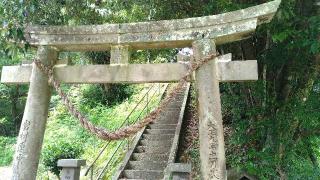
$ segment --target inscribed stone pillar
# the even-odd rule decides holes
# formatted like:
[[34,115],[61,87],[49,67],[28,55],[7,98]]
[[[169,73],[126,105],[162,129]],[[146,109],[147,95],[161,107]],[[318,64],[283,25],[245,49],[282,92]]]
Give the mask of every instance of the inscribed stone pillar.
[[[41,72],[41,70],[33,63],[32,73],[30,79],[30,83],[28,95],[24,112],[23,118],[20,129],[17,143],[16,147],[14,160],[13,165],[13,171],[12,180],[35,180],[37,172],[39,162],[39,158],[41,150],[46,124],[48,113],[48,109],[50,98],[50,89],[47,76]],[[55,49],[45,46],[39,46],[37,54],[37,58],[45,64],[48,65],[53,65],[57,59],[58,53]]]
[[130,47],[127,45],[114,45],[116,46],[111,46],[111,57],[110,64],[128,64],[131,55],[130,51]]
[[[221,107],[219,88],[219,83],[216,71],[217,71],[215,60],[212,60],[207,63],[201,66],[195,73],[196,86],[198,97],[199,128],[200,148],[200,157],[201,163],[202,175],[205,180],[216,180],[214,179],[225,180],[226,178],[226,169],[225,160],[224,141],[222,120]],[[216,52],[216,47],[214,41],[209,39],[205,39],[196,41],[192,44],[194,53],[194,57],[196,61],[200,61],[200,60],[208,55]]]

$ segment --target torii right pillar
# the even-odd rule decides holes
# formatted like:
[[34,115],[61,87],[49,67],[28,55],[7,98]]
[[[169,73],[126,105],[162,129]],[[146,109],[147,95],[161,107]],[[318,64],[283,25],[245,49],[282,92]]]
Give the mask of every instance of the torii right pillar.
[[[201,168],[203,179],[208,180],[224,180],[227,178],[226,169],[226,163],[224,145],[224,138],[222,121],[221,104],[219,88],[219,81],[217,75],[216,60],[212,60],[199,68],[195,73],[196,86],[198,102],[199,124],[200,153]],[[214,41],[210,39],[202,39],[192,43],[195,61],[199,61],[203,58],[210,54],[216,54],[216,46]]]

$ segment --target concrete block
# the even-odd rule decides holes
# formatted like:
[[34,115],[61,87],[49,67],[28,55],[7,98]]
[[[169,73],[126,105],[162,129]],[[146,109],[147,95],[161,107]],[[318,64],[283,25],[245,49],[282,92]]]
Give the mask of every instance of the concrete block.
[[86,165],[86,161],[82,159],[61,159],[59,160],[58,161],[58,167],[80,167]]
[[170,179],[175,180],[189,180],[190,178],[190,173],[192,169],[191,164],[179,163],[171,163],[170,165],[169,163],[165,171],[166,172],[166,176],[164,177],[170,177]]
[[57,165],[58,163],[58,167],[62,167],[62,170],[60,174],[60,179],[63,180],[79,180],[80,178],[80,167],[86,165],[86,161],[81,159],[59,159]]

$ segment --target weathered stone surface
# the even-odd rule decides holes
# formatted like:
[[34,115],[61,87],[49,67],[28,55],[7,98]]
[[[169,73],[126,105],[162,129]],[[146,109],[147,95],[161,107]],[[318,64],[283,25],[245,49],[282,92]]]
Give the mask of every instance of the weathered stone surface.
[[258,68],[257,61],[255,60],[248,60],[246,61],[238,61],[224,62],[217,63],[217,78],[218,78],[220,82],[238,82],[245,81],[258,80]]
[[171,163],[170,165],[169,163],[166,169],[167,171],[172,172],[185,172],[190,173],[192,171],[192,167],[191,164],[179,163]]
[[[206,65],[199,68],[196,72],[195,79],[196,77],[196,87],[198,94],[199,131],[200,147],[201,170],[204,180],[226,180],[226,168],[223,130],[222,121],[221,104],[219,88],[219,83],[216,71],[217,71],[217,64],[213,61],[209,61]],[[203,40],[195,41],[193,44],[194,56],[196,61],[198,61],[209,54],[216,53],[216,47],[213,40],[205,39]]]
[[[27,99],[26,104],[17,142],[13,164],[13,173],[12,180],[30,179],[31,180],[36,179],[36,177],[42,144],[48,113],[48,109],[50,97],[50,88],[48,84],[48,80],[47,76],[42,73],[40,69],[33,65],[30,79],[30,85]],[[53,48],[40,46],[37,55],[39,60],[48,65],[53,65],[57,59],[58,54]]]
[[[178,63],[165,63],[163,64],[138,64],[116,65],[96,65],[74,66],[55,66],[54,70],[55,76],[60,82],[65,83],[77,84],[86,83],[136,83],[159,82],[172,82],[177,81],[187,73],[187,65]],[[220,82],[230,82],[243,81],[258,80],[257,61],[253,60],[249,61],[241,61],[217,60],[218,67],[217,76]],[[1,83],[14,84],[26,84],[30,82],[32,66],[28,65],[23,66],[4,66],[2,70]]]
[[[189,92],[190,88],[190,83],[189,83],[187,84],[186,85],[186,89],[184,93],[185,94],[176,95],[176,98],[180,98],[183,100],[181,101],[177,101],[177,103],[180,103],[180,107],[179,110],[173,110],[172,112],[179,112],[179,114],[177,118],[177,126],[175,130],[175,134],[171,148],[169,157],[168,162],[170,164],[175,162],[178,150],[180,136],[180,132],[181,132],[184,115],[188,97]],[[167,112],[171,112],[170,111],[167,110]],[[181,107],[181,103],[182,101],[182,105]],[[172,104],[174,104],[173,102]]]
[[117,45],[115,46],[111,46],[111,55],[110,64],[128,64],[130,59],[131,54],[130,53],[130,47],[127,45]]
[[120,44],[129,45],[134,49],[162,48],[175,47],[183,47],[190,46],[194,40],[205,38],[215,38],[216,44],[220,44],[238,40],[245,38],[255,29],[257,25],[270,21],[275,13],[280,3],[280,0],[276,0],[271,2],[249,8],[223,14],[185,19],[169,20],[150,22],[129,23],[121,24],[111,24],[87,26],[67,27],[69,26],[44,26],[28,27],[26,30],[26,39],[33,45],[51,45],[57,47],[61,50],[104,50],[109,48],[113,44]]
[[148,32],[126,33],[120,34],[116,33],[112,34],[77,34],[79,33],[71,34],[30,34],[29,38],[27,38],[30,44],[35,45],[49,45],[57,47],[62,51],[77,51],[100,50],[107,50],[114,44],[129,45],[134,49],[166,48],[185,47],[190,46],[193,40],[204,38],[203,37],[216,39],[217,43],[221,44],[246,38],[250,36],[257,26],[257,19],[245,19],[247,20],[238,21],[233,23],[229,23],[218,25],[204,27],[174,30],[170,31]]
[[60,174],[60,179],[63,180],[79,180],[80,178],[80,167],[85,165],[86,163],[86,161],[81,159],[60,159],[59,161],[58,159],[57,165],[58,167],[62,167],[62,170]]
[[[156,161],[167,161],[168,159],[169,153],[164,154],[144,153],[133,153],[132,155],[132,159],[135,160],[139,161],[143,160]],[[157,141],[157,142],[162,143],[164,142]]]
[[30,79],[32,71],[32,65],[28,64],[27,65],[15,66],[3,66],[2,71],[1,79],[1,83],[18,84],[25,84],[30,83]]
[[163,175],[163,172],[158,170],[148,170],[150,171],[144,170],[126,170],[122,173],[127,177],[123,179],[128,179],[126,178],[134,179],[147,179],[151,180],[162,179]]
[[179,163],[169,163],[165,171],[165,179],[171,179],[172,177],[172,180],[189,180],[191,178],[190,174],[192,169],[191,164]]
[[[58,65],[70,65],[72,64],[70,59],[66,58],[64,59],[59,59],[57,60],[55,65],[57,66]],[[22,60],[21,63],[22,66],[28,66],[32,65],[33,61],[31,60]]]
[[70,74],[63,78],[65,82],[72,83],[70,82],[79,83],[89,82],[94,83],[126,83],[124,82],[133,83],[158,82],[169,82],[173,79],[185,74],[187,67],[186,65],[176,64],[142,64],[112,65],[108,66],[102,65],[93,65],[85,67],[78,66],[62,67],[56,68],[55,73],[57,77],[64,74]]
[[60,167],[80,167],[86,165],[86,160],[80,159],[60,159],[59,161],[58,159],[57,166]]

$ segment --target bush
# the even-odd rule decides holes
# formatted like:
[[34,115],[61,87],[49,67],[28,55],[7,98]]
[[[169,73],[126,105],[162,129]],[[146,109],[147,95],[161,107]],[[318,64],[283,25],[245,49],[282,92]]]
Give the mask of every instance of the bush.
[[62,140],[63,141],[58,141],[45,147],[42,153],[43,159],[43,163],[46,168],[56,175],[59,176],[61,169],[62,168],[57,167],[57,161],[60,159],[68,159],[79,158],[83,151],[82,146],[78,143],[72,143],[66,142]]
[[16,142],[16,138],[14,137],[6,137],[0,136],[0,166],[7,166],[12,162],[14,151],[14,145]]
[[125,84],[112,84],[112,85],[109,90],[105,95],[106,101],[108,105],[113,105],[121,103],[126,99],[130,97],[134,92],[134,90],[131,85]]
[[125,99],[129,98],[134,92],[134,90],[133,86],[125,84],[108,84],[108,88],[107,88],[103,85],[92,85],[84,86],[83,90],[82,91],[81,103],[84,104],[88,105],[92,108],[97,106],[99,104],[110,106],[114,106],[114,105],[122,103]]
[[0,118],[0,135],[2,135],[6,136],[14,134],[15,126],[14,121],[8,117],[2,117],[4,118]]

